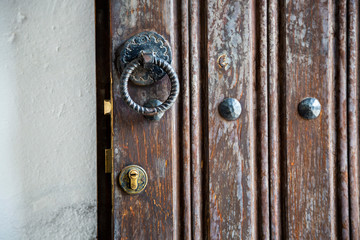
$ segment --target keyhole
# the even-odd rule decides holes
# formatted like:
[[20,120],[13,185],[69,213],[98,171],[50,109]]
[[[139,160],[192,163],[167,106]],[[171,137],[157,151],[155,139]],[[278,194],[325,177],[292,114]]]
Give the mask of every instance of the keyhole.
[[129,165],[122,170],[119,177],[119,181],[120,185],[126,193],[131,194],[137,194],[143,191],[145,188],[148,182],[148,178],[145,170],[139,166],[135,165]]
[[134,190],[136,190],[138,186],[138,181],[137,181],[139,174],[137,170],[134,169],[129,171],[130,184],[130,188]]

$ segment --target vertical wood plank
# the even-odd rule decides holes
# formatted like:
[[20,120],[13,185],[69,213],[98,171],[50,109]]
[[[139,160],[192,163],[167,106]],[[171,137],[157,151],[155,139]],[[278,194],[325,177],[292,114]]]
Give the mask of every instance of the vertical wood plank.
[[[111,32],[111,49],[112,69],[111,73],[113,85],[113,149],[114,153],[113,166],[113,239],[176,239],[180,237],[181,225],[179,210],[180,205],[179,200],[180,183],[179,178],[179,134],[177,116],[177,107],[173,106],[159,122],[151,122],[145,119],[139,114],[130,109],[122,100],[119,93],[119,82],[120,74],[115,67],[116,54],[119,47],[130,37],[140,32],[147,31],[156,31],[169,41],[173,52],[173,66],[177,72],[179,54],[178,49],[179,43],[176,29],[178,7],[174,1],[161,0],[149,2],[140,1],[112,0],[110,4]],[[142,166],[147,172],[149,180],[148,185],[144,192],[138,195],[128,195],[121,190],[118,181],[118,174],[126,165],[135,164]],[[168,76],[152,87],[131,87],[130,92],[131,96],[140,104],[151,98],[156,98],[162,100],[168,96]]]
[[336,117],[337,113],[337,104],[339,99],[335,88],[338,86],[336,65],[337,53],[338,49],[336,48],[337,42],[337,17],[336,12],[337,10],[336,1],[332,0],[328,0],[328,58],[327,62],[328,66],[327,71],[328,92],[333,93],[333,94],[328,95],[328,112],[329,142],[329,170],[329,183],[328,183],[330,190],[329,192],[331,200],[329,204],[330,208],[325,210],[329,211],[331,235],[330,239],[335,239],[340,236],[339,232],[341,221],[336,220],[341,217],[338,210],[339,198],[337,189],[342,189],[339,187],[339,170],[336,150],[338,142],[337,139],[338,134],[336,133],[337,121]]
[[350,226],[352,239],[356,239],[360,237],[360,230],[359,189],[359,153],[360,155],[359,146],[359,100],[360,91],[359,89],[360,85],[359,66],[360,63],[359,58],[359,40],[360,42],[359,33],[359,16],[360,12],[358,0],[348,0],[348,58],[348,64],[347,68],[348,72],[348,122],[349,144],[348,150],[349,152],[349,171],[350,193],[350,212],[351,220]]
[[191,153],[190,122],[190,70],[189,61],[190,57],[189,48],[189,9],[188,11],[189,0],[182,0],[181,3],[181,54],[181,62],[182,66],[181,81],[181,90],[182,106],[181,110],[182,120],[181,124],[182,130],[182,176],[183,192],[182,221],[184,226],[182,239],[191,239],[192,235],[191,214],[191,200],[192,196],[191,191],[192,186],[191,177]]
[[192,173],[191,183],[192,189],[192,239],[203,239],[203,222],[202,220],[203,214],[202,179],[203,175],[202,152],[203,148],[202,141],[202,128],[203,130],[202,121],[203,112],[201,103],[202,101],[202,95],[201,86],[203,82],[201,77],[203,69],[201,66],[201,55],[203,52],[200,47],[203,35],[203,30],[201,27],[204,22],[203,19],[203,10],[200,8],[201,4],[201,0],[190,0],[189,10],[190,14],[190,35],[189,39],[190,51],[190,74],[191,96],[191,151]]
[[275,239],[277,240],[281,239],[281,203],[281,185],[280,177],[281,173],[280,168],[280,145],[279,112],[279,101],[280,97],[279,92],[280,91],[279,84],[279,9],[279,5],[278,0],[269,0],[268,16],[269,20],[268,29],[269,46],[268,47],[269,56],[268,60],[269,78],[269,133],[269,164],[270,168],[269,172],[270,184],[270,215],[271,227],[270,231],[271,235],[271,239]]
[[[336,239],[334,224],[335,219],[333,206],[334,196],[333,192],[334,172],[334,152],[335,146],[333,116],[334,103],[333,79],[329,79],[331,75],[329,67],[329,31],[333,31],[329,27],[329,1],[322,0],[320,1],[287,1],[284,7],[284,27],[281,34],[284,34],[286,46],[286,57],[283,61],[283,68],[286,84],[285,92],[286,116],[285,126],[286,138],[286,206],[286,226],[287,230],[285,238],[296,239]],[[306,97],[316,97],[323,107],[320,115],[317,119],[306,120],[299,116],[297,109],[299,102]]]
[[[234,239],[282,239],[350,239],[359,236],[359,80],[359,2],[355,0],[283,1],[272,0],[222,1],[213,0],[159,1],[150,3],[139,1],[111,0],[112,78],[114,91],[113,174],[113,234],[115,239],[137,238],[164,239]],[[117,91],[120,75],[114,67],[117,48],[131,36],[146,30],[156,31],[170,41],[174,52],[173,63],[180,76],[181,94],[179,106],[169,111],[159,123],[149,122],[123,104]],[[118,183],[118,173],[128,164],[137,164],[145,168],[149,176],[149,185],[143,195],[129,196],[122,192]],[[238,98],[242,105],[242,114],[237,121],[225,121],[218,113],[218,104],[226,97]],[[298,103],[305,97],[316,97],[322,103],[322,112],[318,119],[304,120],[297,112]],[[167,96],[165,79],[153,88],[132,88],[131,93],[141,104],[147,99]]]
[[348,131],[347,126],[347,7],[346,0],[342,1],[339,1],[337,7],[336,5],[337,15],[338,30],[336,33],[338,40],[337,59],[335,69],[336,67],[337,97],[337,133],[337,148],[338,164],[337,168],[338,182],[338,195],[340,207],[339,215],[339,234],[342,239],[350,239],[349,212],[348,166],[348,137],[347,135]]
[[259,201],[258,205],[259,213],[259,221],[260,239],[270,239],[270,213],[269,206],[270,202],[269,185],[269,168],[268,119],[268,33],[267,29],[268,23],[268,0],[257,0],[257,16],[256,20],[257,26],[256,32],[257,36],[257,61],[256,65],[257,71],[257,86],[256,90],[257,96],[257,125],[256,129],[257,143],[257,157],[259,165],[259,173],[257,177],[258,179],[259,193],[258,197]]
[[[252,1],[239,1],[227,0],[223,1],[207,0],[207,54],[206,58],[207,62],[207,126],[208,130],[205,148],[209,148],[207,154],[207,190],[208,198],[206,212],[208,224],[206,239],[257,239],[256,180],[255,161],[254,106],[255,100],[254,96],[255,78],[255,15],[256,3]],[[234,121],[226,121],[218,114],[218,106],[220,102],[229,97],[238,99],[241,103],[242,111],[240,118]]]

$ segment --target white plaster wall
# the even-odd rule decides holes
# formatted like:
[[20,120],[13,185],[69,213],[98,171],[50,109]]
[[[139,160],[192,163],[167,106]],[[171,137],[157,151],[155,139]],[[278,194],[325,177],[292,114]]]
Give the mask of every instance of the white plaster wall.
[[94,2],[90,0],[0,0],[0,239],[12,240],[21,239],[96,239],[96,178],[95,59]]

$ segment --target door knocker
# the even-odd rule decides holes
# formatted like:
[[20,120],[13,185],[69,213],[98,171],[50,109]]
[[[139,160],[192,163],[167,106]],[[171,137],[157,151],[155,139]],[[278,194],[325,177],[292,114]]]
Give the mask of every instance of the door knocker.
[[[118,70],[122,72],[120,79],[120,95],[127,105],[134,110],[144,115],[147,119],[154,120],[159,120],[164,112],[168,110],[175,102],[179,93],[179,82],[177,74],[171,65],[171,56],[172,56],[170,47],[166,40],[160,35],[154,32],[142,32],[130,38],[123,46],[120,52],[120,56],[117,60],[117,64]],[[159,102],[156,104],[146,104],[142,106],[133,101],[133,100],[129,94],[128,85],[129,79],[133,84],[144,86],[150,85],[162,78],[166,74],[169,76],[171,87],[170,93],[167,99],[163,102]]]

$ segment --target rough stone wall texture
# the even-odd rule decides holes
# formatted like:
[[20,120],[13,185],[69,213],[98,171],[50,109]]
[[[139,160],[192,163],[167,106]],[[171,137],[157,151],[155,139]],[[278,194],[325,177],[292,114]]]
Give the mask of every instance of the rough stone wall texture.
[[94,1],[80,0],[75,1],[61,0],[50,1],[46,0],[0,0],[0,239],[38,239],[96,239],[96,181],[95,64]]

